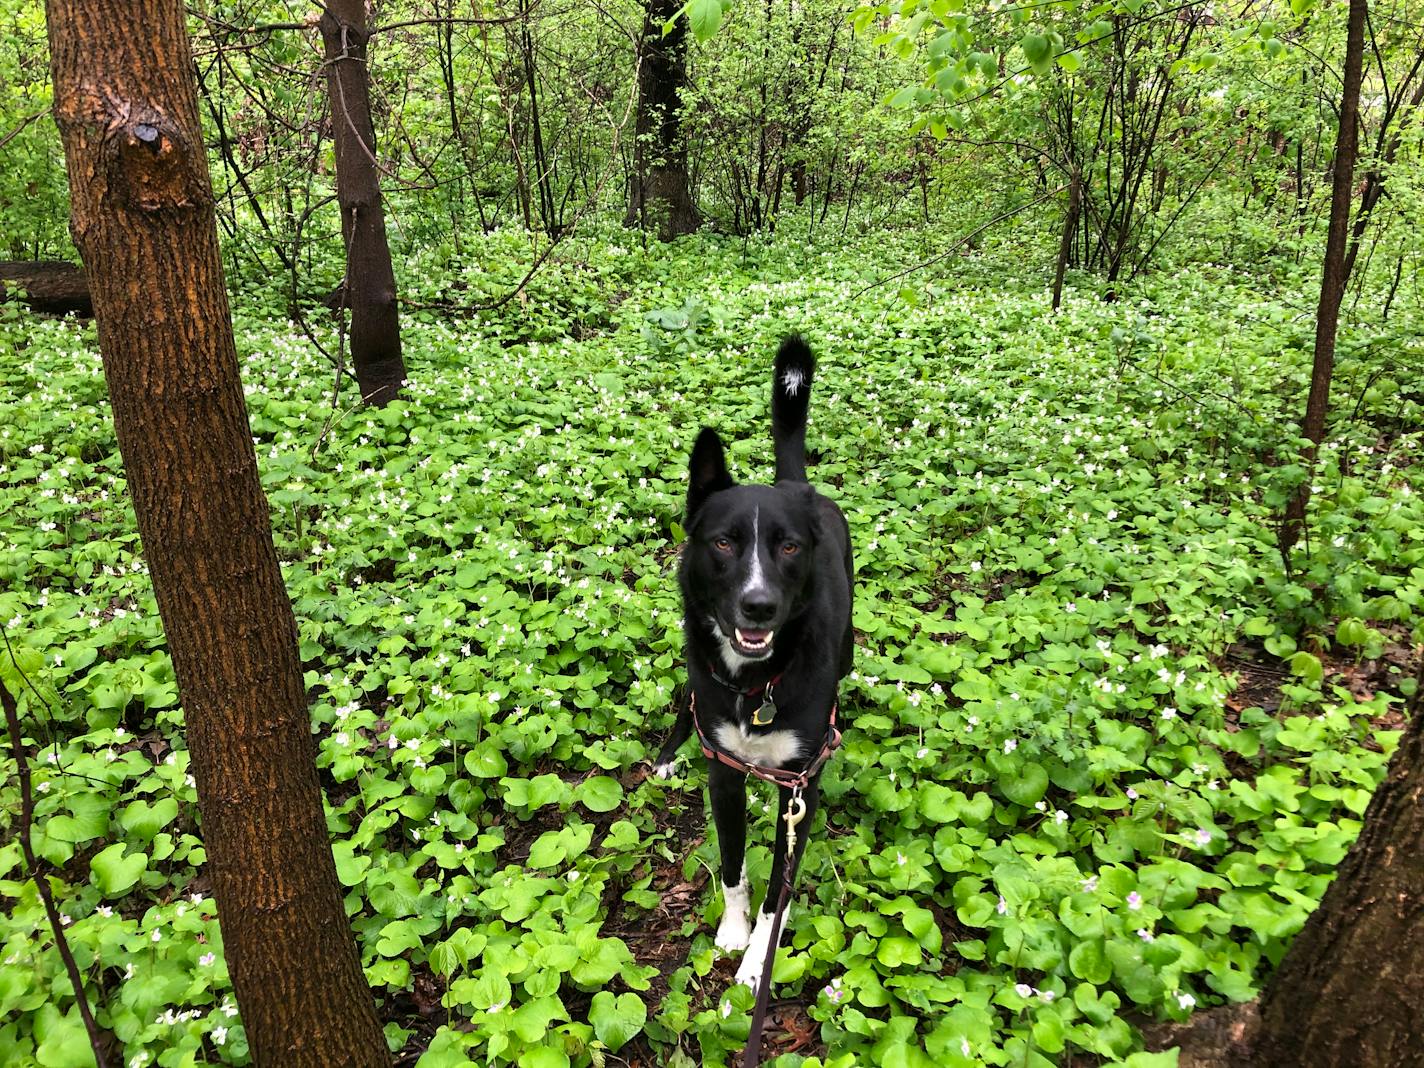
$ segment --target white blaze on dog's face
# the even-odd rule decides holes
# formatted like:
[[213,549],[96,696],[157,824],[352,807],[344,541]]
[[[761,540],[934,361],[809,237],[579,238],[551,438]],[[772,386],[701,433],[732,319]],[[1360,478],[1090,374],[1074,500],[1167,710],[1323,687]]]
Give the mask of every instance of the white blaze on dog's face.
[[694,619],[707,620],[720,644],[723,662],[731,673],[772,655],[778,629],[804,608],[810,591],[815,533],[814,496],[808,485],[798,483],[769,486],[734,486],[725,470],[719,441],[711,434],[711,446],[701,437],[694,452],[689,503],[689,540],[684,561],[684,589]]

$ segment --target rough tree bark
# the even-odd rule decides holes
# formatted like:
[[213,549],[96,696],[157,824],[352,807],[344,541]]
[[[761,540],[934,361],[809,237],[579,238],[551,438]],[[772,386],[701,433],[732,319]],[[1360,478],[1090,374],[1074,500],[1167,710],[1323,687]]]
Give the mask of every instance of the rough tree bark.
[[640,41],[639,94],[637,109],[634,168],[625,225],[655,228],[662,241],[692,233],[699,225],[698,212],[690,191],[686,146],[681,134],[680,111],[682,94],[687,85],[687,17],[679,18],[664,37],[662,26],[682,8],[679,0],[646,0],[644,25]]
[[349,341],[353,367],[364,401],[380,407],[398,395],[406,374],[401,348],[396,287],[383,213],[369,93],[365,0],[326,0],[320,20],[335,152],[338,203],[342,214],[342,231],[348,262],[342,291],[351,315]]
[[1421,654],[1416,691],[1406,712],[1407,730],[1364,817],[1362,831],[1320,903],[1290,947],[1260,1000],[1196,1013],[1185,1022],[1153,1025],[1143,1032],[1149,1050],[1180,1049],[1179,1068],[1412,1068],[1424,1062],[1424,1018],[1418,1011],[1424,985],[1424,827],[1424,659]]
[[[1262,997],[1255,1061],[1261,1065],[1291,1065],[1300,1068],[1397,1068],[1424,1063],[1424,966],[1424,752],[1424,715],[1415,691],[1408,728],[1364,816],[1362,830],[1322,900],[1294,941]],[[1424,664],[1421,660],[1420,681],[1424,684]]]
[[128,486],[181,693],[206,853],[232,980],[256,1064],[289,1068],[388,1065],[389,1056],[346,918],[328,839],[298,654],[295,624],[276,558],[243,398],[216,233],[214,207],[181,0],[47,0],[56,119],[64,145],[72,198],[71,229],[91,286],[106,379]]
[[1331,384],[1339,314],[1347,280],[1345,268],[1354,171],[1358,142],[1358,107],[1363,71],[1363,58],[1367,0],[1350,0],[1338,131],[1334,161],[1331,206],[1318,307],[1312,374],[1301,435],[1310,441],[1301,458],[1307,474],[1287,505],[1279,532],[1279,549],[1288,564],[1290,551],[1299,539],[1310,498],[1310,486],[1324,427]]

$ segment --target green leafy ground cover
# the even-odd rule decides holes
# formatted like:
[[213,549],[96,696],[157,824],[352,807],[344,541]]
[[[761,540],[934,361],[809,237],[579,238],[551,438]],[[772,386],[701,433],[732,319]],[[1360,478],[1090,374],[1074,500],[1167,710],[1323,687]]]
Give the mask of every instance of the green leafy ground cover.
[[[703,422],[725,433],[740,478],[770,477],[766,406],[770,353],[787,329],[807,332],[822,357],[812,412],[813,478],[844,506],[857,547],[857,665],[841,699],[852,729],[830,768],[778,977],[777,1065],[994,1065],[1172,1062],[1140,1053],[1136,1024],[1251,995],[1329,881],[1391,753],[1424,580],[1418,406],[1371,354],[1399,359],[1397,335],[1362,329],[1346,339],[1336,406],[1355,412],[1326,453],[1305,570],[1282,573],[1270,520],[1292,481],[1289,428],[1304,392],[1311,282],[1288,278],[1264,292],[1223,266],[1157,277],[1110,306],[1086,291],[1050,315],[1040,266],[992,253],[911,285],[856,293],[917,255],[904,238],[817,249],[793,235],[766,247],[701,239],[649,254],[613,230],[540,273],[525,300],[479,319],[405,318],[410,395],[380,412],[346,410],[324,438],[331,372],[273,298],[239,297],[234,314],[259,459],[297,618],[338,871],[391,1044],[409,1065],[721,1064],[746,1038],[750,998],[714,948],[716,843],[703,832],[701,761],[670,783],[645,778],[681,680],[676,558],[687,446]],[[0,621],[34,690],[4,661],[37,752],[36,836],[102,1024],[121,1040],[125,1064],[247,1063],[245,1039],[223,962],[171,667],[125,494],[92,326],[30,317],[0,306]],[[0,1064],[80,1065],[87,1054],[72,995],[12,834],[0,851]],[[519,276],[520,241],[496,235],[462,267],[431,253],[405,266],[413,287],[480,300]],[[748,864],[754,884],[768,873],[769,816],[760,815]],[[9,754],[2,806],[19,810]]]

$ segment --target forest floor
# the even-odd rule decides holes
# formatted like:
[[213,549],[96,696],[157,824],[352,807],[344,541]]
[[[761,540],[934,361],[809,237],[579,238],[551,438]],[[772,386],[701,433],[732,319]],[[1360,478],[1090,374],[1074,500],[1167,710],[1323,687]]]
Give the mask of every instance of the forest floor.
[[[768,383],[775,344],[792,329],[808,336],[821,359],[810,411],[811,477],[846,510],[856,554],[856,666],[842,693],[847,742],[829,769],[777,978],[770,1048],[781,1066],[1170,1065],[1172,1055],[1142,1053],[1139,1024],[1253,996],[1332,876],[1392,752],[1415,681],[1424,590],[1424,409],[1393,338],[1419,335],[1417,307],[1346,336],[1307,541],[1284,570],[1274,520],[1295,479],[1292,432],[1307,378],[1313,281],[1198,262],[1136,282],[1106,305],[1087,281],[1050,312],[1044,263],[990,250],[879,285],[922,255],[921,237],[858,241],[789,234],[770,244],[705,237],[650,249],[614,230],[564,248],[516,300],[475,313],[521,276],[528,248],[497,234],[455,264],[432,251],[405,261],[407,395],[380,411],[358,410],[306,333],[333,334],[323,311],[295,324],[277,287],[237,278],[234,317],[258,458],[296,615],[335,853],[353,924],[398,1064],[686,1065],[726,1063],[747,1037],[750,997],[711,942],[720,909],[699,759],[670,782],[646,776],[683,681],[676,569],[687,452],[701,425],[720,429],[739,480],[770,477]],[[0,308],[0,625],[15,654],[0,670],[22,699],[38,777],[36,848],[45,859],[100,1021],[129,1064],[248,1063],[208,885],[178,695],[123,482],[92,324]],[[74,1001],[13,838],[0,847],[0,1063],[73,1064],[83,1038]],[[754,789],[749,875],[758,888],[769,870],[767,792]],[[0,808],[19,810],[15,776],[5,776]]]

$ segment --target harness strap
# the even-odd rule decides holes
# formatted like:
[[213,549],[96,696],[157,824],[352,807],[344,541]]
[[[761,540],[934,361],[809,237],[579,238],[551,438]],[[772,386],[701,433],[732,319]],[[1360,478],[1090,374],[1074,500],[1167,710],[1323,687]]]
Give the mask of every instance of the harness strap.
[[804,770],[797,772],[779,768],[770,768],[743,761],[719,748],[708,737],[701,726],[696,709],[696,692],[689,694],[690,707],[701,750],[706,758],[719,762],[743,774],[749,774],[775,785],[788,788],[805,788],[813,777],[821,770],[841,744],[843,735],[836,726],[837,704],[833,703],[830,714],[827,733],[820,750]]

